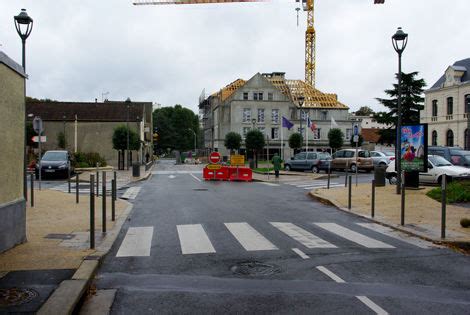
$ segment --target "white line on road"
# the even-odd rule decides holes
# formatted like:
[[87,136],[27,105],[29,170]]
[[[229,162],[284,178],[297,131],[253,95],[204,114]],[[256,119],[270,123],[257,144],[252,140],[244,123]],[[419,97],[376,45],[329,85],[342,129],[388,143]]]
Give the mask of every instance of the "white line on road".
[[141,187],[131,187],[126,190],[126,191],[122,196],[121,198],[124,199],[135,199],[140,191],[141,189]]
[[434,246],[432,243],[420,239],[415,237],[409,236],[403,233],[396,231],[391,228],[374,223],[355,223],[363,227],[385,235],[399,240],[421,248],[426,249],[432,248]]
[[303,245],[308,248],[336,248],[336,246],[324,240],[301,228],[291,223],[281,222],[270,222],[270,224],[277,228],[285,234],[299,242]]
[[192,173],[189,173],[189,175],[198,181],[201,182],[202,180],[197,177]]
[[273,183],[265,182],[258,182],[261,184],[269,186],[278,187],[281,185]]
[[274,250],[278,249],[278,248],[246,222],[240,223],[225,223],[226,227],[242,246],[248,251]]
[[150,256],[150,252],[153,235],[154,227],[129,227],[125,237],[115,257],[147,256]]
[[297,254],[303,259],[309,259],[310,257],[300,250],[301,249],[296,248],[292,248],[293,251]]
[[320,271],[322,272],[333,280],[338,283],[345,283],[345,281],[341,278],[326,268],[327,267],[321,266],[317,266],[316,268]]
[[346,239],[368,248],[396,248],[393,246],[385,243],[374,239],[364,235],[341,226],[335,223],[313,223],[316,225],[328,231]]
[[181,247],[182,254],[191,254],[210,253],[214,253],[216,252],[203,228],[201,224],[189,224],[187,225],[177,225],[177,229]]
[[[327,184],[325,184],[323,185],[315,186],[311,186],[305,187],[302,189],[309,190],[310,190],[314,188],[326,188],[327,186]],[[334,184],[330,183],[330,188],[333,187],[341,187],[345,185],[339,184]]]

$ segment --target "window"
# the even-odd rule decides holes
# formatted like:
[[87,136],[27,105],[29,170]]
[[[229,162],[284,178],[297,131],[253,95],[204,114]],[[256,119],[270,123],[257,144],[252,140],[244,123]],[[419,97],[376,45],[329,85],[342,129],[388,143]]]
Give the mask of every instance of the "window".
[[304,152],[302,153],[298,153],[300,154],[295,155],[295,160],[305,160],[306,158],[306,153]]
[[242,122],[247,123],[251,123],[251,109],[249,108],[244,108],[243,111]]
[[273,93],[268,93],[268,100],[272,101],[273,99]]
[[336,158],[343,158],[345,153],[345,151],[337,151],[333,156]]
[[350,158],[354,157],[355,151],[344,151],[344,157],[346,158]]
[[243,127],[242,132],[242,136],[245,140],[247,134],[250,130],[252,128],[248,127]]
[[279,128],[277,127],[275,127],[271,129],[271,139],[279,139]]
[[321,120],[327,120],[327,112],[326,111],[322,111],[321,114]]
[[350,140],[352,135],[352,129],[346,129],[346,140]]
[[452,97],[448,97],[447,100],[447,115],[453,115],[453,99]]
[[243,95],[243,100],[248,100],[248,92],[244,92]]
[[432,144],[433,146],[437,146],[437,132],[438,131],[434,130],[432,132]]
[[309,160],[313,160],[317,159],[317,157],[316,153],[308,153],[307,155],[307,159]]
[[254,92],[253,95],[253,99],[256,100],[261,100],[259,101],[263,100],[263,92]]
[[278,124],[279,122],[279,109],[272,109],[272,123],[274,124]]
[[258,123],[264,123],[265,121],[265,110],[263,109],[258,109],[258,114],[257,119]]
[[449,129],[447,132],[447,139],[446,146],[454,146],[454,138],[453,131]]
[[370,152],[371,157],[381,157],[381,155],[377,152]]
[[468,95],[465,95],[464,102],[465,100],[465,113],[470,113],[470,94],[466,94]]
[[438,113],[438,107],[437,100],[433,100],[432,103],[432,117],[437,117]]

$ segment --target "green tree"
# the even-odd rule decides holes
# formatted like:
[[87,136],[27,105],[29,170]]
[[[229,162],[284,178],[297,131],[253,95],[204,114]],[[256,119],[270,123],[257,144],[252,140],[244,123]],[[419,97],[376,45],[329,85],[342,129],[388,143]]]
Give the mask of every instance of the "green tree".
[[289,146],[292,149],[296,150],[302,147],[303,139],[301,134],[299,133],[293,133],[289,138],[288,140]]
[[372,114],[374,114],[374,112],[370,107],[366,106],[361,106],[358,111],[355,112],[355,115],[358,116],[368,116]]
[[[363,142],[363,138],[362,135],[359,135],[358,138],[358,147],[362,146]],[[350,140],[350,143],[353,148],[354,146],[355,148],[356,144],[353,140],[354,140],[354,136],[352,136]]]
[[63,132],[59,132],[57,135],[57,139],[58,147],[62,149],[65,149],[66,147],[66,141],[65,134]]
[[256,168],[258,165],[258,153],[263,150],[263,149],[265,145],[265,141],[263,133],[257,129],[253,130],[251,130],[246,134],[245,143],[246,149],[252,151],[255,158],[255,162]]
[[[180,105],[176,105],[173,107],[165,107],[157,109],[153,112],[153,118],[154,130],[156,130],[159,136],[156,145],[159,152],[170,150],[177,150],[181,151],[192,150],[194,146],[194,134],[189,129],[193,130],[198,135],[200,135],[199,120],[197,115],[193,111]],[[199,136],[199,145],[203,139]]]
[[[113,144],[113,149],[118,150],[119,154],[118,160],[124,162],[124,152],[129,149],[130,150],[140,150],[140,144],[139,135],[133,130],[129,128],[125,125],[120,125],[115,128],[113,134],[112,140]],[[129,147],[127,146],[128,136],[129,138]],[[121,168],[119,169],[123,169],[123,163]]]
[[332,149],[336,150],[342,147],[344,142],[343,143],[344,133],[340,130],[342,129],[334,128],[328,132],[329,145]]
[[235,150],[239,150],[241,146],[242,140],[242,139],[241,135],[235,132],[230,132],[226,134],[224,142],[224,146],[228,149],[229,149],[231,153]]

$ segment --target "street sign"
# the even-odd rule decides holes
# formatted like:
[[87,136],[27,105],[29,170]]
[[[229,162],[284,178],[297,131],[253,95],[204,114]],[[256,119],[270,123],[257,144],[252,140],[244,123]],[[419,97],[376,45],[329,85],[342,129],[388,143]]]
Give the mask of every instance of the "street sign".
[[245,162],[245,156],[243,155],[231,155],[231,157],[230,162],[231,166],[244,166]]
[[212,152],[209,157],[209,161],[214,164],[216,164],[220,162],[221,158],[220,153],[216,152]]
[[35,132],[39,134],[43,132],[43,122],[41,118],[37,116],[33,119],[33,128]]
[[354,136],[358,136],[359,134],[359,129],[357,124],[355,124],[353,128],[353,134]]
[[[38,143],[39,141],[39,136],[33,136],[32,139],[33,142]],[[47,136],[41,136],[41,142],[43,143],[47,142]]]
[[359,136],[358,135],[354,135],[353,138],[353,142],[358,143],[359,141]]
[[220,170],[222,167],[222,165],[218,164],[208,164],[206,167],[207,169],[212,170]]

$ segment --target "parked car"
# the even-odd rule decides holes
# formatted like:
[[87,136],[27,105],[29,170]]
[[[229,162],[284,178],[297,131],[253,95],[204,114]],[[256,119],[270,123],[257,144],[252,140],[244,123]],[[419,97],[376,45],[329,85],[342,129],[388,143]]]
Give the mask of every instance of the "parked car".
[[389,164],[390,162],[395,160],[395,152],[387,151],[381,152],[383,151],[370,151],[370,155],[373,161],[373,165],[376,166],[385,166]]
[[297,154],[293,157],[285,162],[284,165],[285,170],[289,171],[290,170],[303,170],[301,171],[309,170],[315,173],[319,173],[320,170],[328,170],[328,165],[331,158],[330,154],[325,152],[302,152]]
[[470,167],[470,151],[466,151],[459,147],[432,146],[428,147],[428,155],[437,155],[441,156],[454,165],[457,165],[466,167]]
[[[442,177],[444,174],[448,176],[448,180],[450,181],[454,179],[470,179],[470,169],[462,167],[453,165],[448,161],[442,157],[438,155],[428,155],[428,172],[422,173],[424,172],[419,172],[419,181],[423,183],[441,183]],[[395,169],[395,163],[390,163],[386,171],[386,178],[389,180],[390,184],[396,184],[397,176]]]
[[[58,176],[62,177],[67,178],[69,173],[73,173],[74,169],[72,165],[71,156],[68,151],[47,151],[43,156],[41,160],[41,177],[52,176]],[[39,177],[39,164],[36,164],[36,170],[35,168],[36,177]]]
[[373,161],[368,150],[358,149],[357,166],[356,163],[356,149],[346,149],[337,151],[333,154],[331,164],[331,169],[334,170],[340,169],[341,170],[349,169],[352,172],[356,172],[356,166],[358,170],[363,170],[369,172],[374,169]]

